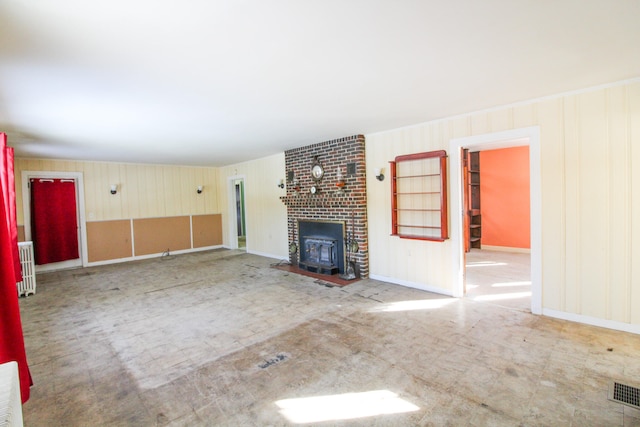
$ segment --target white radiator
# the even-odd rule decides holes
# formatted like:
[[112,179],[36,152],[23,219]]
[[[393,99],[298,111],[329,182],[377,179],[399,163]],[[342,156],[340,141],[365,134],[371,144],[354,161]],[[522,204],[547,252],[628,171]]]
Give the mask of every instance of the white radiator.
[[19,250],[19,254],[22,270],[23,281],[18,283],[17,282],[18,296],[26,296],[36,293],[36,283],[35,266],[33,248],[33,244],[30,240],[29,242],[18,242]]
[[0,427],[19,427],[23,426],[22,408],[21,403],[20,388],[18,370],[18,366],[16,362],[9,362],[0,365]]

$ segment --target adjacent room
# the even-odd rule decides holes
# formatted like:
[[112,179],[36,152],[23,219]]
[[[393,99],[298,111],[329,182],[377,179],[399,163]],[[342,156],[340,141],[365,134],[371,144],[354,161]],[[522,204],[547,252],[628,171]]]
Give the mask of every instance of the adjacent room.
[[74,0],[0,3],[0,207],[7,226],[0,226],[1,273],[0,360],[0,424],[21,426],[398,425],[640,425],[640,196],[640,5],[637,1],[524,3],[506,1],[242,2],[113,1],[98,5]]

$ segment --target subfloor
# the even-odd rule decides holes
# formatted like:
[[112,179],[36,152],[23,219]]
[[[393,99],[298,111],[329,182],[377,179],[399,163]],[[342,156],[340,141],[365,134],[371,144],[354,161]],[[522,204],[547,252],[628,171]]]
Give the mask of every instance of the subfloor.
[[373,280],[363,280],[345,287],[333,287],[320,280],[270,268],[273,260],[237,251],[221,250],[38,275],[37,294],[20,300],[28,356],[35,385],[23,409],[26,426],[285,426],[290,425],[355,426],[625,426],[640,425],[639,411],[607,399],[608,384],[613,380],[636,386],[640,381],[640,338],[635,335],[538,316],[519,310],[466,298],[455,299]]

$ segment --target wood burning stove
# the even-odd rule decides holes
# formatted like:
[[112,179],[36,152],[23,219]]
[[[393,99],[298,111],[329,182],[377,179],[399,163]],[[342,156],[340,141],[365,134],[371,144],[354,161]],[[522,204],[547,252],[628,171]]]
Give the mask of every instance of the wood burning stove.
[[302,236],[302,243],[301,248],[305,253],[305,260],[299,263],[308,270],[317,272],[323,274],[335,274],[339,272],[339,268],[337,262],[337,240],[318,237]]
[[300,268],[313,272],[330,275],[344,273],[345,264],[344,237],[344,231],[345,227],[344,222],[334,221],[298,221],[299,238],[300,258],[298,264]]

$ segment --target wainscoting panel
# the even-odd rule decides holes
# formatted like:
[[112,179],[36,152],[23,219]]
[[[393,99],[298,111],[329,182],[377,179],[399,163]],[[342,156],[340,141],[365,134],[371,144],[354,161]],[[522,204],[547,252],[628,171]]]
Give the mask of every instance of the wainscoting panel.
[[135,256],[147,255],[152,254],[161,253],[167,250],[172,251],[191,249],[190,226],[190,220],[189,216],[180,216],[177,217],[133,219],[135,252]]
[[197,248],[221,245],[223,241],[222,236],[222,221],[221,214],[214,214],[210,215],[193,215],[192,220],[193,248]]
[[95,262],[115,259],[128,258],[132,256],[131,233],[131,220],[115,220],[113,221],[107,221],[87,222],[87,240],[88,262]]

